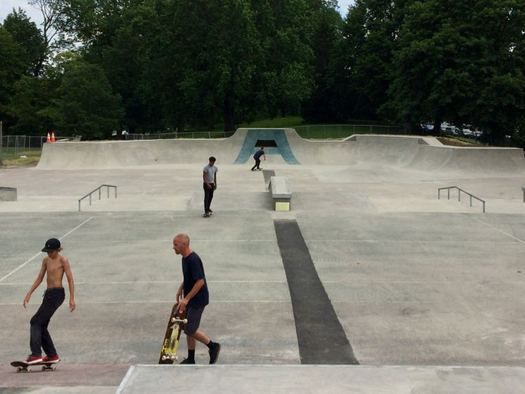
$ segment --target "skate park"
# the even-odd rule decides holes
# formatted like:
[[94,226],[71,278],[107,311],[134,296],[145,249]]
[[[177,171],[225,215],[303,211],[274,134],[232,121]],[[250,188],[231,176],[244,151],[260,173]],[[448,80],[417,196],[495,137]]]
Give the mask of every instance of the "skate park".
[[[525,250],[525,160],[522,149],[444,147],[435,138],[412,136],[355,135],[341,140],[314,141],[301,139],[292,129],[240,129],[231,137],[222,139],[138,141],[70,142],[46,144],[37,168],[0,169],[0,186],[17,188],[17,201],[0,201],[2,243],[0,273],[1,346],[0,387],[19,392],[172,392],[177,383],[192,380],[194,392],[406,392],[520,392],[525,374],[524,306],[525,268],[523,257]],[[180,259],[171,248],[171,238],[180,231],[190,235],[192,249],[202,256],[211,297],[200,327],[223,346],[217,366],[208,366],[206,347],[197,346],[197,366],[156,366],[166,321],[182,278]],[[43,284],[34,294],[26,311],[21,301],[37,275],[43,255],[39,252],[46,238],[60,238],[75,275],[77,311],[70,313],[65,302],[52,319],[50,330],[63,361],[53,373],[16,374],[9,362],[26,356],[29,351],[29,320],[40,304]],[[215,212],[212,218],[202,218],[202,168],[211,154],[217,158],[218,186],[212,205]],[[268,185],[272,173],[286,178],[292,193],[289,211],[275,211]],[[305,269],[313,274],[301,283],[288,274],[287,247],[305,254]],[[287,244],[278,226],[295,224],[302,245]],[[266,160],[262,162],[263,171],[250,171],[254,149],[259,145],[266,145]],[[118,186],[118,195],[95,192],[91,203],[78,200],[102,184]],[[180,361],[187,355],[184,340],[179,349]],[[468,192],[458,201],[458,189],[437,189],[456,187]]]

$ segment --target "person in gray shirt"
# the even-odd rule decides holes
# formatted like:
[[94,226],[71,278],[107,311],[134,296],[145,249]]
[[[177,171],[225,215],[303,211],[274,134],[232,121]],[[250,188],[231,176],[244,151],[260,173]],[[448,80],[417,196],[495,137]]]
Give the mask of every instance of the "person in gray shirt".
[[204,217],[210,217],[213,213],[210,207],[213,197],[214,191],[217,187],[217,176],[218,168],[214,165],[216,161],[215,157],[211,156],[209,159],[209,163],[203,169],[203,178],[204,200]]

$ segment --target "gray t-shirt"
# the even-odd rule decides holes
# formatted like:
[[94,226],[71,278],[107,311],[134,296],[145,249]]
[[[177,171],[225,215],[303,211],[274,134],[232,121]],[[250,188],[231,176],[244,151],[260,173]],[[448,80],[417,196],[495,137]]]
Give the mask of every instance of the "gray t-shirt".
[[218,168],[213,165],[214,166],[210,166],[208,163],[203,169],[203,174],[205,174],[205,177],[206,183],[215,183],[215,175],[218,171]]

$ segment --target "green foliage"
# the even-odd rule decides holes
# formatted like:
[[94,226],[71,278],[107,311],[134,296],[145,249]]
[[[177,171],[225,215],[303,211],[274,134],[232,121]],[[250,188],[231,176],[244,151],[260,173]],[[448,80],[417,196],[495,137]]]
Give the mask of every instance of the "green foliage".
[[58,97],[55,101],[56,110],[51,113],[61,133],[68,135],[81,135],[93,139],[108,138],[111,134],[111,130],[116,129],[119,125],[123,114],[120,105],[120,97],[112,93],[111,85],[100,66],[90,64],[82,60],[71,62],[66,65],[63,77],[57,92]]
[[242,127],[253,128],[279,128],[292,127],[300,125],[303,123],[303,119],[298,116],[290,116],[286,117],[280,117],[276,118],[259,120],[251,122],[241,125]]
[[20,60],[23,64],[24,68],[24,73],[30,75],[38,76],[41,72],[46,50],[43,37],[40,31],[32,20],[31,22],[24,10],[15,10],[7,16],[3,23],[3,27],[7,30],[20,49]]
[[[0,27],[0,114],[7,132],[25,133],[57,128],[67,133],[83,134],[84,138],[102,138],[116,128],[133,131],[214,129],[219,123],[227,132],[256,119],[302,115],[309,122],[350,122],[361,119],[406,125],[405,132],[417,132],[420,123],[434,123],[437,134],[443,121],[458,125],[469,124],[486,132],[483,138],[494,144],[522,144],[525,119],[525,4],[522,0],[399,0],[387,2],[379,0],[356,0],[343,22],[336,9],[337,1],[330,0],[30,0],[47,12],[42,34],[21,10],[13,12]],[[52,61],[47,61],[51,47],[60,49]],[[50,43],[54,28],[61,39]]]
[[518,1],[449,1],[431,0],[423,2],[413,2],[406,10],[406,16],[401,27],[398,42],[394,51],[392,79],[389,89],[389,99],[382,109],[397,121],[417,123],[423,120],[431,120],[438,125],[444,120],[458,124],[468,123],[487,131],[486,138],[493,143],[504,143],[506,134],[512,133],[525,108],[524,49],[525,41],[522,30],[525,25],[525,3]]
[[27,76],[23,76],[15,84],[14,89],[14,93],[11,97],[7,109],[9,115],[18,120],[10,130],[12,134],[40,135],[53,128],[53,121],[49,114],[48,106],[56,89],[52,80],[42,79]]

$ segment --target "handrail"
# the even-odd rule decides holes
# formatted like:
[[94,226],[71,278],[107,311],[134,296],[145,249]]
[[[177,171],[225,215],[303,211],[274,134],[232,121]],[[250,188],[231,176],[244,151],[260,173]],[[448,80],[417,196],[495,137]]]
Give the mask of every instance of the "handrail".
[[91,207],[92,201],[92,194],[96,192],[97,190],[99,193],[99,201],[101,198],[101,189],[104,187],[108,188],[107,189],[107,197],[109,200],[109,192],[110,188],[114,188],[114,194],[116,199],[117,197],[117,186],[113,185],[103,184],[97,188],[87,194],[78,200],[78,210],[80,213],[81,209],[81,203],[84,199],[89,197],[89,204]]
[[441,190],[447,190],[448,192],[448,198],[450,201],[450,190],[453,189],[457,189],[458,191],[458,201],[461,201],[461,192],[462,192],[470,196],[470,207],[472,207],[472,200],[473,198],[483,203],[483,213],[485,213],[485,204],[486,204],[485,200],[475,196],[472,194],[456,186],[448,186],[450,187],[446,187],[438,188],[438,199],[440,199],[440,194]]

